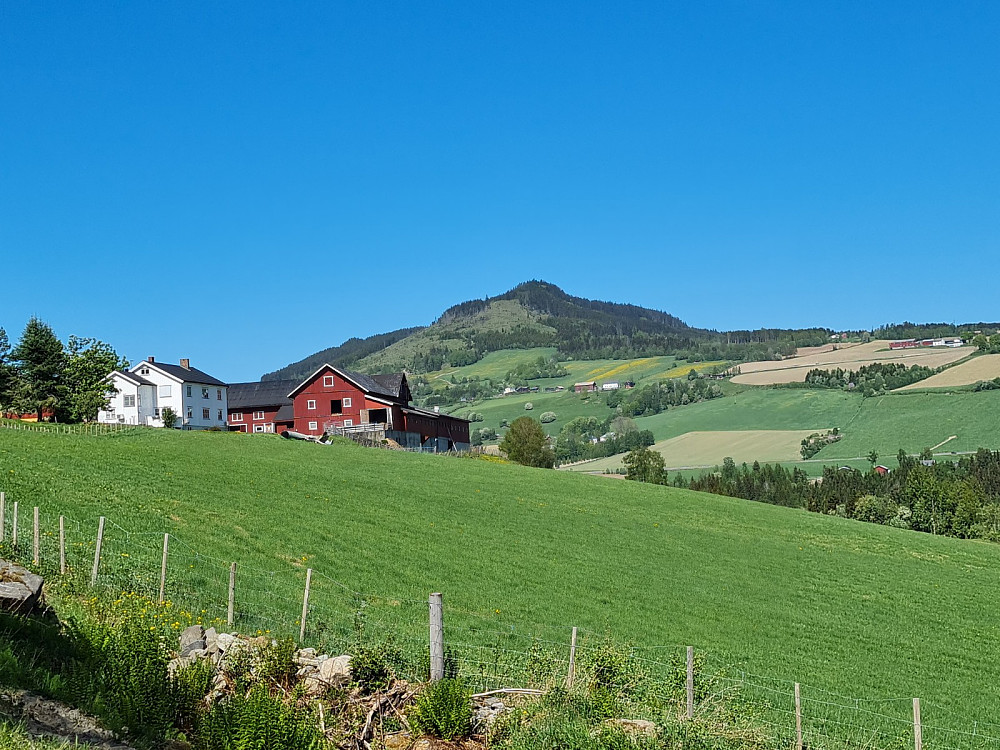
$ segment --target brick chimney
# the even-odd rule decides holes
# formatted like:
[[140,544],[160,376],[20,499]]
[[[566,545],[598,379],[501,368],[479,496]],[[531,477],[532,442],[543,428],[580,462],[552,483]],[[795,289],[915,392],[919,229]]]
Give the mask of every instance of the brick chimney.
[[185,369],[188,370],[190,369],[190,359],[184,358],[185,359],[180,359],[179,362],[180,366]]
[[155,359],[153,356],[149,356],[148,358],[148,362],[151,363],[155,363]]

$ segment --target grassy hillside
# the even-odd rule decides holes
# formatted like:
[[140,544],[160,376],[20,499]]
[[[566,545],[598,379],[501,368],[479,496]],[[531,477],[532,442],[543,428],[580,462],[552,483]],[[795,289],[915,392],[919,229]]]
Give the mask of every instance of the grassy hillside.
[[[937,719],[948,710],[981,719],[1000,712],[1000,684],[983,678],[983,668],[1000,660],[1000,631],[991,592],[1000,573],[1000,548],[680,490],[456,458],[368,450],[349,445],[325,447],[261,436],[144,430],[107,437],[0,432],[0,487],[21,503],[22,540],[34,504],[41,506],[48,560],[57,514],[68,516],[72,563],[87,570],[96,516],[108,516],[104,571],[144,570],[121,579],[145,592],[155,592],[163,531],[173,533],[169,588],[179,623],[181,610],[209,619],[224,613],[229,561],[239,561],[238,610],[241,623],[294,631],[306,566],[315,569],[311,637],[337,641],[359,625],[375,628],[381,620],[410,630],[417,645],[426,637],[426,595],[431,591],[444,591],[451,637],[459,640],[476,632],[540,634],[552,642],[564,642],[570,625],[582,627],[585,644],[610,633],[661,655],[687,643],[734,667],[851,696],[922,696]],[[822,411],[836,407],[836,394],[824,394]],[[365,600],[352,592],[378,595]]]

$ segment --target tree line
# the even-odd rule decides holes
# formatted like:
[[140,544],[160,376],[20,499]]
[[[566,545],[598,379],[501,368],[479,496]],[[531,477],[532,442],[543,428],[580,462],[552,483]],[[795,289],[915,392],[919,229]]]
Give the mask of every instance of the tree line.
[[831,370],[817,369],[810,370],[806,375],[805,382],[807,386],[839,389],[859,392],[868,397],[876,395],[924,380],[939,371],[940,368],[932,368],[921,365],[907,366],[903,364],[890,362],[864,365],[857,370],[848,370],[837,368]]
[[0,326],[0,414],[15,416],[33,414],[38,420],[49,419],[64,422],[92,421],[105,406],[114,389],[106,377],[112,370],[128,368],[129,362],[118,355],[111,346],[97,339],[71,335],[64,345],[46,323],[33,316],[27,323],[17,344],[12,347],[5,329]]
[[616,409],[626,417],[646,416],[658,414],[670,407],[676,407],[721,397],[725,394],[719,385],[698,376],[692,369],[687,378],[675,378],[662,381],[635,389],[620,389],[609,393],[607,403],[610,408]]

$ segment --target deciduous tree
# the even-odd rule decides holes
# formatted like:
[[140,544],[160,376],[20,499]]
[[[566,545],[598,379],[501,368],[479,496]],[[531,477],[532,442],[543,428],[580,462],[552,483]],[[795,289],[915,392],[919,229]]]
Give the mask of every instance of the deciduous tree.
[[505,452],[510,459],[523,465],[542,468],[552,468],[554,464],[554,454],[548,443],[548,438],[538,421],[526,416],[514,420],[511,424],[499,446],[501,450]]

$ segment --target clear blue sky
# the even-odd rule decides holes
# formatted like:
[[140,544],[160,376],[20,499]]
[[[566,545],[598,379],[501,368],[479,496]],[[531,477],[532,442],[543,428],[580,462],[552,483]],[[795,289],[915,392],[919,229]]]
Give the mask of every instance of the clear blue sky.
[[530,277],[546,279],[574,294],[659,307],[701,327],[805,326],[868,327],[891,320],[997,320],[1000,222],[1000,3],[996,2],[576,2],[559,3],[0,2],[0,322],[15,339],[32,313],[46,319],[60,335],[97,335],[132,359],[185,357],[222,379],[248,379],[345,339],[428,322],[456,301],[500,293]]

